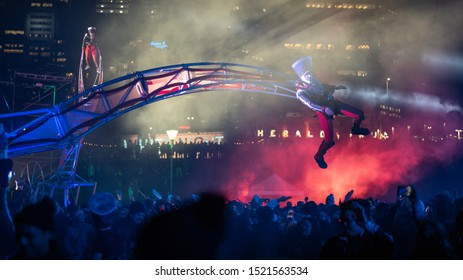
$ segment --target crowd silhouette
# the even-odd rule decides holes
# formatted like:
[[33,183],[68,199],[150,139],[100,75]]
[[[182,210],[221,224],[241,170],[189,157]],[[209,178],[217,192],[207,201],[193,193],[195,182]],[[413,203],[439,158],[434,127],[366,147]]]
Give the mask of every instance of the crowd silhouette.
[[[318,203],[306,197],[305,201],[295,201],[288,197],[260,197],[255,194],[251,201],[244,201],[209,191],[182,197],[175,195],[163,196],[153,189],[148,191],[138,187],[158,176],[164,181],[153,184],[166,184],[168,161],[159,146],[145,146],[138,155],[135,148],[112,148],[88,147],[82,151],[80,167],[90,179],[107,182],[112,188],[99,190],[76,203],[65,204],[48,197],[31,196],[32,192],[20,184],[12,187],[9,175],[14,163],[8,158],[1,159],[0,247],[0,259],[126,260],[150,259],[169,260],[177,259],[260,260],[375,259],[379,260],[436,259],[463,259],[463,198],[456,193],[444,192],[424,201],[412,183],[398,186],[394,201],[383,201],[370,197],[357,197],[353,189],[340,199],[327,192],[325,203]],[[173,154],[178,161],[175,170],[176,183],[197,180],[201,184],[206,176],[191,169],[199,167],[217,176],[214,168],[221,169],[220,163],[228,155],[227,146],[206,147],[213,144],[203,144],[176,148]]]
[[[2,259],[107,259],[111,260],[130,259],[166,260],[175,259],[219,259],[223,260],[246,259],[268,260],[273,259],[296,259],[300,260],[375,259],[379,260],[396,259],[461,259],[463,255],[463,198],[446,193],[440,194],[425,202],[420,199],[413,185],[398,186],[396,202],[381,202],[372,198],[357,198],[353,190],[336,204],[333,194],[328,194],[325,203],[317,203],[308,199],[293,204],[288,197],[268,199],[256,196],[249,202],[229,200],[219,194],[205,193],[184,200],[178,197],[137,199],[118,200],[116,193],[98,192],[91,196],[88,202],[79,206],[73,205],[64,208],[56,201],[46,198],[35,203],[21,205],[12,218],[15,237],[11,242],[16,245],[9,251],[2,250]],[[2,236],[2,243],[8,241],[8,236]]]

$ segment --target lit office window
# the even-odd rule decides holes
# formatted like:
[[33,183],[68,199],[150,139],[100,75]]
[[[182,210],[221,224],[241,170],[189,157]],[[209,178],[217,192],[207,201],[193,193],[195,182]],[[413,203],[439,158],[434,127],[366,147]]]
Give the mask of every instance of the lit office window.
[[337,73],[338,75],[343,76],[357,76],[357,71],[348,69],[344,69],[346,70],[338,70]]
[[365,4],[359,3],[361,4],[351,3],[345,3],[335,4],[331,3],[315,2],[310,2],[306,4],[306,8],[315,9],[329,9],[333,8],[340,9],[351,9],[364,10],[368,10],[375,9],[376,8],[375,4]]
[[6,35],[24,35],[24,30],[5,30],[4,33]]
[[370,48],[368,44],[361,44],[363,45],[358,45],[357,49],[360,50],[369,50]]
[[358,70],[357,72],[357,76],[362,77],[366,77],[368,74],[368,72],[364,70]]
[[23,50],[21,49],[4,49],[4,53],[23,53]]
[[355,7],[356,9],[367,10],[374,9],[376,8],[375,4],[356,4]]

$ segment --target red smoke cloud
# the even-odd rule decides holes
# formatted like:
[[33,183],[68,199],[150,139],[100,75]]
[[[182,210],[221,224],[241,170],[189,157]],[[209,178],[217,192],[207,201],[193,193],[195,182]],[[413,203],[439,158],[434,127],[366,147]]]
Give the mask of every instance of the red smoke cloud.
[[[287,182],[293,187],[286,186],[279,194],[273,192],[268,196],[276,196],[281,195],[292,196],[297,200],[303,200],[304,196],[319,203],[324,203],[327,195],[333,193],[337,202],[342,199],[349,190],[354,189],[354,197],[371,197],[375,198],[391,196],[395,191],[398,184],[414,183],[431,171],[434,164],[446,162],[450,163],[457,157],[461,155],[463,140],[446,139],[449,130],[455,136],[455,128],[461,126],[461,122],[454,124],[437,121],[433,124],[427,122],[426,126],[422,124],[422,118],[417,118],[421,121],[407,120],[403,119],[394,132],[388,131],[389,139],[382,140],[369,136],[364,138],[352,137],[341,137],[335,146],[329,150],[325,158],[329,166],[328,169],[320,169],[316,164],[313,158],[321,141],[319,137],[304,139],[300,138],[284,139],[278,143],[250,144],[237,148],[229,161],[228,183],[224,190],[232,200],[237,197],[243,201],[250,201],[256,192],[262,199],[266,197],[265,193],[258,193],[253,190],[253,186],[274,173]],[[407,124],[412,128],[407,130]],[[436,135],[440,137],[430,137]]]

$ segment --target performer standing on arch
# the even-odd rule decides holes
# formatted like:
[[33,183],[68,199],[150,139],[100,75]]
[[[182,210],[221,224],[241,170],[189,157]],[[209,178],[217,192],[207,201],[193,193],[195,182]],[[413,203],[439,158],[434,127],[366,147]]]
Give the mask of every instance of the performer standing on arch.
[[292,67],[303,82],[302,84],[297,84],[297,90],[296,95],[299,100],[317,113],[324,134],[324,138],[314,158],[320,168],[326,169],[328,166],[325,161],[324,156],[328,150],[335,144],[334,139],[334,132],[333,123],[334,115],[345,115],[353,118],[353,125],[350,132],[354,135],[369,135],[370,133],[368,129],[360,127],[361,123],[365,118],[363,111],[357,108],[342,102],[333,97],[335,90],[347,89],[343,86],[336,86],[322,83],[313,75],[312,58],[308,56],[300,59],[293,63]]
[[[85,91],[84,79],[86,80],[85,84],[91,85],[93,86],[101,84],[103,80],[102,60],[101,53],[97,44],[96,35],[96,27],[88,27],[83,39],[82,44],[82,49],[80,65],[79,72],[79,93]],[[94,67],[95,71],[92,75],[89,71]],[[93,80],[93,74],[95,74],[94,78]]]
[[100,56],[98,47],[96,43],[96,28],[94,27],[89,27],[87,32],[84,37],[83,48],[84,48],[85,58],[85,70],[89,70],[90,68],[89,61],[90,55],[94,64],[96,68],[96,72],[99,73],[100,71],[99,56]]

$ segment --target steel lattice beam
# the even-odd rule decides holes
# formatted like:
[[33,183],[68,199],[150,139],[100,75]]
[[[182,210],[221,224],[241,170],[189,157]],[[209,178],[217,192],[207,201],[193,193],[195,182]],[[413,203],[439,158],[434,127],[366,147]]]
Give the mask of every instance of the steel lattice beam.
[[169,98],[197,92],[212,91],[235,91],[258,92],[286,97],[295,98],[296,82],[300,81],[292,76],[262,68],[238,64],[205,62],[205,63],[182,64],[163,67],[130,74],[101,84],[79,94],[67,101],[47,109],[0,115],[0,122],[4,123],[8,144],[8,156],[12,157],[50,150],[69,148],[76,145],[81,139],[99,127],[123,114],[148,104]]

